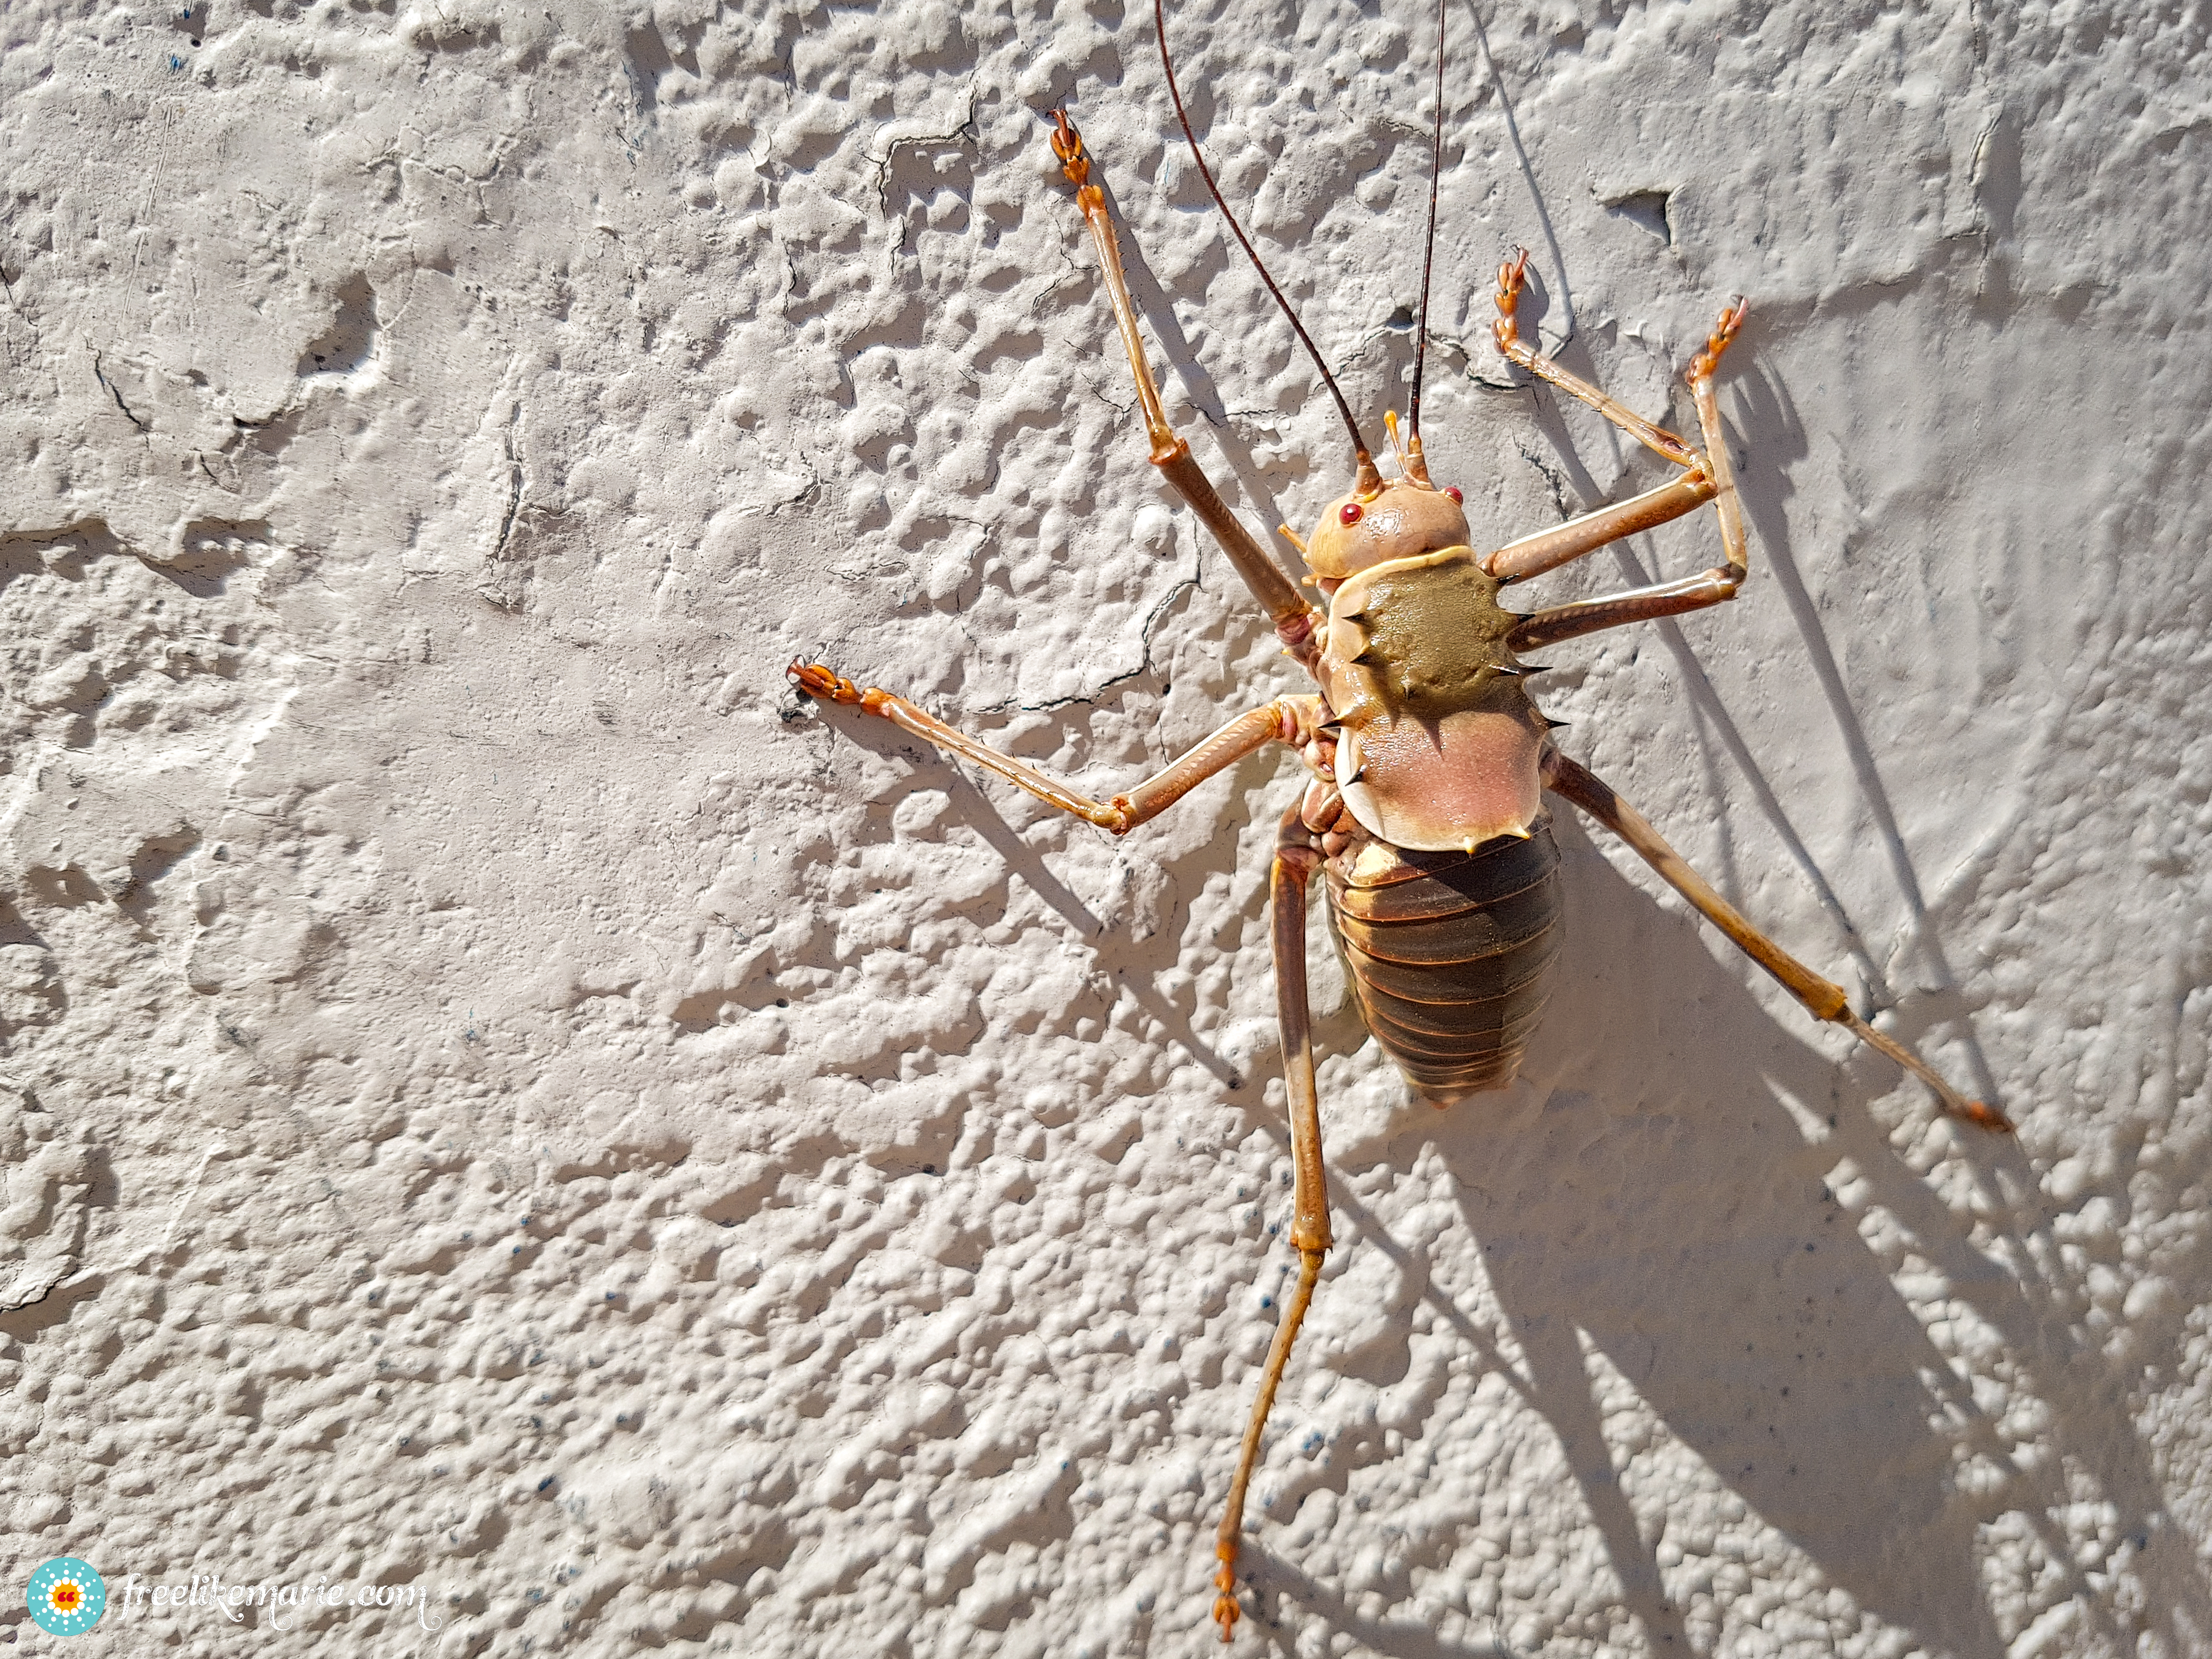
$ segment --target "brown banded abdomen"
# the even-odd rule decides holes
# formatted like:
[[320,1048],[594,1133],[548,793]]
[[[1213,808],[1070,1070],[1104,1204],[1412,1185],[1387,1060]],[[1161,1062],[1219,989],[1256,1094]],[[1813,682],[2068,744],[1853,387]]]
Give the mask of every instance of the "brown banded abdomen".
[[1510,1084],[1547,996],[1547,969],[1559,946],[1558,855],[1547,816],[1538,818],[1527,839],[1499,838],[1468,854],[1414,853],[1367,841],[1326,863],[1330,912],[1355,994],[1370,1033],[1420,1093],[1438,1099]]

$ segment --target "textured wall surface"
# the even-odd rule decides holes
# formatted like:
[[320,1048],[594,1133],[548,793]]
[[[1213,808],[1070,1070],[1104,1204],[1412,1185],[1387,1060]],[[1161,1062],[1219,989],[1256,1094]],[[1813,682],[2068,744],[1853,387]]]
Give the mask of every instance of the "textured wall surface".
[[[1293,678],[1226,565],[1152,474],[1098,281],[1039,112],[1069,100],[1118,209],[1172,416],[1256,527],[1305,521],[1347,481],[1341,428],[1179,149],[1146,14],[1114,0],[726,5],[9,3],[0,14],[0,1008],[1,1643],[44,1651],[21,1587],[48,1556],[89,1559],[117,1600],[73,1652],[1136,1656],[1206,1651],[1212,1532],[1285,1275],[1290,1178],[1265,932],[1265,856],[1297,763],[1263,755],[1119,843],[783,682],[800,652],[907,694],[1024,758],[1109,793]],[[1504,368],[1486,339],[1491,270],[1528,244],[1542,339],[1643,413],[1690,428],[1678,368],[1732,293],[1753,307],[1722,387],[1753,535],[1753,581],[1733,607],[1554,647],[1537,693],[1564,738],[1754,916],[2021,1127],[2011,1142],[1949,1126],[1889,1064],[1813,1024],[1603,834],[1563,817],[1570,942],[1522,1083],[1442,1114],[1414,1106],[1349,1018],[1316,928],[1336,1249],[1255,1483],[1243,1651],[1297,1655],[2188,1656],[2212,1646],[2212,1112],[2205,1037],[2212,1006],[2212,564],[2205,556],[2212,107],[2202,3],[1453,0],[1431,454],[1492,541],[1659,481],[1658,463]],[[1371,422],[1411,362],[1432,20],[1396,0],[1221,0],[1178,13],[1179,60],[1221,179]],[[141,1581],[415,1585],[429,1608],[152,1607]],[[1543,580],[1547,598],[1712,562],[1705,516]]]

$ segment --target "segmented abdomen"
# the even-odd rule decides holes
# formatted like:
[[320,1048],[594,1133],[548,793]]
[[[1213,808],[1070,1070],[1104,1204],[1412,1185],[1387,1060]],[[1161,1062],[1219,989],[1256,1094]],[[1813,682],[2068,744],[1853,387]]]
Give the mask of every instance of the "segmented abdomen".
[[1370,1031],[1421,1093],[1439,1099],[1510,1083],[1547,995],[1547,970],[1559,945],[1558,855],[1547,818],[1540,818],[1526,840],[1502,839],[1466,854],[1413,853],[1368,841],[1327,861],[1330,908],[1354,991]]

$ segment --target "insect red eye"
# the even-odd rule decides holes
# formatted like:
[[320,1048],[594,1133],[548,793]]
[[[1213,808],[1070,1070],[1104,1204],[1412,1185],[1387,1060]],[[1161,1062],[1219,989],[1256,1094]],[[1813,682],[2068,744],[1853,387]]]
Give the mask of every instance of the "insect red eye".
[[1364,509],[1358,502],[1346,502],[1340,510],[1340,517],[1342,524],[1347,526],[1356,524],[1363,517]]
[[1463,503],[1464,499],[1462,491],[1456,486],[1447,486],[1443,493],[1455,503]]

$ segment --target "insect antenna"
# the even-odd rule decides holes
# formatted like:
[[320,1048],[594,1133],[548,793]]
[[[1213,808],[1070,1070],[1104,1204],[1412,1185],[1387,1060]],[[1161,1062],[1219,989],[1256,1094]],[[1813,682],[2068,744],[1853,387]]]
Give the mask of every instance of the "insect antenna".
[[1419,435],[1420,396],[1426,349],[1434,246],[1437,220],[1445,85],[1446,0],[1437,0],[1437,68],[1431,185],[1426,228],[1415,363],[1408,405],[1410,462],[1407,471],[1420,483],[1429,483]]
[[1199,146],[1175,76],[1166,33],[1164,0],[1155,0],[1156,23],[1163,64],[1171,98],[1201,178],[1231,230],[1314,362],[1339,410],[1354,444],[1358,471],[1355,493],[1370,495],[1382,486],[1370,450],[1334,375],[1291,305],[1269,273],[1220,191]]

